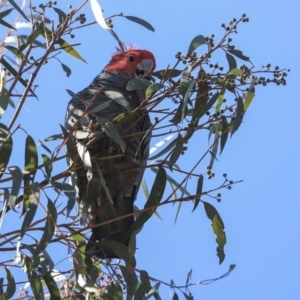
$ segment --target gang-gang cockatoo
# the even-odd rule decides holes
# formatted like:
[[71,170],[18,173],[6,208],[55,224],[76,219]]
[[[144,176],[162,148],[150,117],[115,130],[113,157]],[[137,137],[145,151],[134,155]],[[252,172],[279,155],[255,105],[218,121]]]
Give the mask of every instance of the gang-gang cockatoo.
[[[73,133],[74,149],[81,149],[81,157],[89,155],[92,166],[88,175],[88,168],[77,158],[74,170],[77,174],[77,180],[80,224],[85,225],[96,225],[131,213],[131,216],[100,226],[92,228],[92,233],[86,248],[86,252],[101,258],[114,258],[118,256],[111,250],[95,244],[101,239],[118,242],[128,246],[129,238],[125,235],[134,222],[133,205],[137,195],[149,154],[149,147],[151,128],[151,123],[145,105],[145,91],[126,91],[126,86],[129,81],[137,77],[148,77],[155,68],[156,64],[154,55],[146,50],[131,49],[125,52],[118,51],[100,74],[96,76],[92,83],[73,97],[68,105],[66,114],[65,125],[68,131]],[[114,122],[114,129],[122,138],[126,145],[123,149],[107,129],[112,126],[112,121],[120,114],[131,111],[121,122]],[[77,131],[84,131],[91,132],[90,136],[81,138],[76,136]],[[109,97],[111,92],[118,96],[115,92],[122,94],[121,103],[113,96]],[[107,189],[100,178],[102,173]],[[124,105],[124,97],[128,101]],[[99,133],[93,135],[93,131]]]

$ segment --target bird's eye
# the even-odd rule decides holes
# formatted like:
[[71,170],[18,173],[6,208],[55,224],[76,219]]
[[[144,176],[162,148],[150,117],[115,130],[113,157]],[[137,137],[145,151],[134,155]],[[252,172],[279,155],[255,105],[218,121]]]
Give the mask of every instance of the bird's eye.
[[131,54],[128,58],[129,61],[134,62],[135,61],[135,57],[132,55]]

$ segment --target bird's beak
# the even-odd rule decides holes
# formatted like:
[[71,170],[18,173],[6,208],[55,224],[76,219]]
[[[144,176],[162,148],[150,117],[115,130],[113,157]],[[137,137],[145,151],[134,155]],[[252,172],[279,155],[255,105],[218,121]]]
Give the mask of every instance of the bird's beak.
[[149,59],[144,59],[146,60],[142,60],[137,66],[137,71],[143,71],[148,74],[152,71],[153,67],[153,60]]

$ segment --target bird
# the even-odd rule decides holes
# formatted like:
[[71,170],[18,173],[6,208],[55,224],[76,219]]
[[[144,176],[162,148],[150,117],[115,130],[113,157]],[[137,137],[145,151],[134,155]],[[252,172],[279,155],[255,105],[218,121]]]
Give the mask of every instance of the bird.
[[[96,242],[102,240],[120,243],[128,247],[130,238],[126,235],[134,222],[133,207],[143,176],[149,153],[149,148],[152,124],[145,103],[145,90],[127,90],[126,87],[129,81],[136,78],[152,79],[151,74],[156,66],[156,61],[154,56],[150,51],[137,49],[121,50],[117,49],[108,64],[94,79],[91,84],[73,96],[67,106],[65,121],[65,128],[72,133],[71,148],[79,155],[84,155],[89,158],[85,164],[82,160],[75,159],[75,163],[69,158],[68,163],[75,166],[74,170],[77,175],[76,188],[78,192],[78,211],[80,224],[86,226],[93,225],[92,232],[86,247],[86,252],[101,259],[120,258],[110,247],[101,246]],[[76,132],[90,132],[89,136],[77,137]],[[115,118],[121,115],[126,116],[119,122],[115,122]],[[105,222],[105,225],[94,226]],[[73,157],[73,153],[69,153],[69,157]],[[124,142],[123,147],[121,142],[120,137]],[[117,101],[117,97],[123,101]],[[130,216],[121,218],[126,215]]]

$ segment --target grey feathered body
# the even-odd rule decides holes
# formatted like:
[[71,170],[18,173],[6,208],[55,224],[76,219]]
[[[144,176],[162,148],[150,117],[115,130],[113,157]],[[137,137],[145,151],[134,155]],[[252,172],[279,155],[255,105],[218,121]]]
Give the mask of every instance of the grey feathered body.
[[[65,125],[68,131],[72,131],[74,126],[80,130],[83,124],[102,132],[95,142],[87,146],[93,166],[93,176],[89,183],[82,163],[76,165],[77,179],[77,185],[79,189],[79,210],[80,222],[84,225],[90,225],[99,224],[128,214],[133,213],[133,204],[139,189],[149,154],[150,131],[151,123],[146,109],[138,110],[138,113],[131,113],[122,123],[115,125],[126,144],[126,149],[124,154],[119,144],[115,142],[106,134],[101,126],[97,121],[97,117],[104,118],[110,122],[123,112],[127,112],[127,109],[105,95],[103,91],[115,91],[121,93],[128,102],[132,110],[136,109],[144,99],[138,91],[127,91],[126,86],[129,80],[135,77],[124,73],[110,73],[103,70],[89,86],[77,94],[68,104]],[[124,240],[128,230],[134,222],[134,217],[130,216],[108,224],[94,228],[86,250],[96,249],[95,255],[101,258],[112,258],[117,256],[108,249],[93,248],[96,241],[102,239],[111,240],[128,245],[129,239]],[[88,111],[110,100],[108,107],[98,112],[81,117],[84,112]],[[110,194],[113,201],[112,205],[102,184],[97,169],[96,164],[103,174]],[[89,143],[91,139],[86,139],[79,142]],[[85,121],[80,123],[80,119]]]

